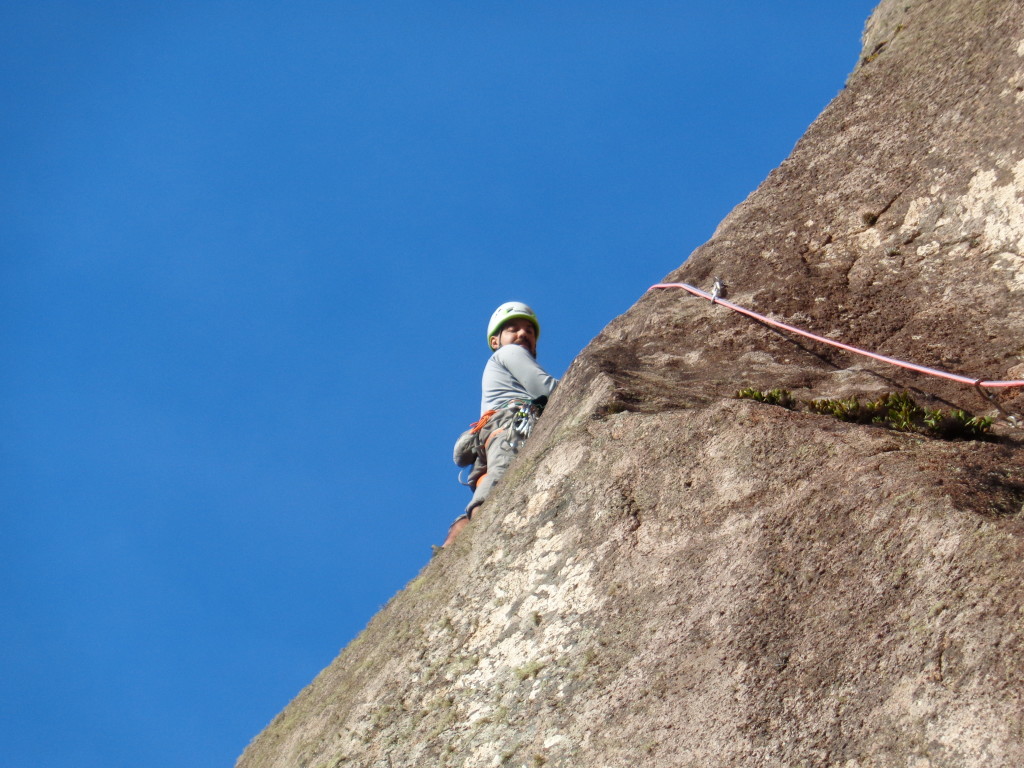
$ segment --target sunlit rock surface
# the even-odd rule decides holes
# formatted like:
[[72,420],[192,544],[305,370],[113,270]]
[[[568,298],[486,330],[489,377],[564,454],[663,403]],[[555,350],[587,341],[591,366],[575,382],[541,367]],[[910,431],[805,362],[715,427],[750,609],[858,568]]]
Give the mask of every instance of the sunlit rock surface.
[[[512,473],[452,549],[444,551],[256,738],[238,761],[241,768],[469,766],[913,766],[1024,766],[1023,431],[998,420],[991,440],[941,440],[733,398],[738,388],[787,388],[800,400],[909,390],[922,404],[1000,417],[996,405],[968,386],[914,374],[781,334],[678,290],[650,293],[604,331],[577,359]],[[885,0],[867,25],[863,55],[844,89],[782,164],[670,278],[708,287],[717,275],[729,285],[729,299],[790,323],[884,354],[985,379],[1024,379],[1024,3],[958,0]],[[1006,414],[1024,412],[1024,396],[1012,389],[994,395]]]

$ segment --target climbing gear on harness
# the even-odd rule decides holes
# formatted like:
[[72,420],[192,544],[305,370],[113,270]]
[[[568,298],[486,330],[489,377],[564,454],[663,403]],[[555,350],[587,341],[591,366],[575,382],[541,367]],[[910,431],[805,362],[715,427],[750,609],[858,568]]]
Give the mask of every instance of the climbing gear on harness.
[[490,319],[487,329],[487,343],[490,350],[490,339],[500,332],[502,325],[511,320],[521,318],[528,320],[534,325],[538,340],[540,335],[540,326],[536,314],[529,306],[521,302],[510,301],[503,304],[496,309]]
[[512,449],[516,450],[520,444],[528,438],[531,432],[536,419],[536,415],[533,410],[532,406],[521,406],[514,415],[509,429],[511,433],[507,441]]
[[[497,409],[487,411],[462,434],[456,443],[454,454],[455,464],[461,468],[458,475],[459,484],[474,488],[486,474],[486,464],[477,460],[485,456],[492,442],[500,437],[504,446],[515,452],[530,435],[537,418],[542,412],[548,400],[547,396],[542,396],[534,400],[510,400]],[[511,414],[508,423],[490,432],[484,440],[480,442],[480,433],[493,418],[507,411]],[[469,467],[469,474],[463,480],[463,469]]]
[[485,412],[478,421],[470,425],[470,432],[473,434],[478,434],[488,422],[498,411],[497,409],[492,409]]
[[543,396],[537,400],[520,402],[509,427],[511,434],[505,441],[512,450],[518,450],[519,445],[529,437],[538,417],[541,413],[547,401],[547,397]]

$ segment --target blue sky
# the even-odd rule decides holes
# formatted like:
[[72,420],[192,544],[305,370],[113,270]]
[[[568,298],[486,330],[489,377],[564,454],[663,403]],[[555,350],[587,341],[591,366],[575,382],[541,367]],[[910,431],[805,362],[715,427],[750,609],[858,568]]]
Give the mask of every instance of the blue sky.
[[871,2],[445,2],[57,2],[38,0],[0,8],[0,197],[6,217],[0,233],[0,548],[1,746],[6,766],[72,765],[81,768],[225,766],[424,564],[467,499],[450,458],[454,437],[477,416],[487,317],[503,300],[526,300],[542,317],[539,360],[559,376],[588,341],[684,259],[784,157],[852,71]]

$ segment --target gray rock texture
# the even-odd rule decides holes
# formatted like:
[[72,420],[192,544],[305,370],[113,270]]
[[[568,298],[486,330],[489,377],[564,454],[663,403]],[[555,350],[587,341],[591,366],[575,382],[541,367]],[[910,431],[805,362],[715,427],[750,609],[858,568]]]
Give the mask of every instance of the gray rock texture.
[[[512,472],[454,546],[440,553],[250,745],[237,763],[241,768],[469,766],[844,766],[1024,766],[1024,453],[1021,430],[1000,419],[989,440],[943,440],[735,398],[738,388],[787,388],[800,400],[909,390],[921,403],[999,417],[996,405],[971,387],[906,372],[777,332],[679,290],[649,292],[580,354]],[[714,275],[726,280],[731,300],[776,318],[884,354],[985,379],[1024,379],[1024,4],[1002,0],[884,0],[866,26],[864,54],[844,89],[782,164],[670,278],[709,288]],[[1018,388],[994,394],[1006,414],[1024,412],[1024,397]]]

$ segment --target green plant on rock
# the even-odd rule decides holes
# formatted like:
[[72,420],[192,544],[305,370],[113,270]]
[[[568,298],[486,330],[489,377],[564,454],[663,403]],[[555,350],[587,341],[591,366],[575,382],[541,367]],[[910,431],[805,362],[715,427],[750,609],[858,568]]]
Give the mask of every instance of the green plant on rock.
[[929,409],[921,407],[908,392],[896,392],[883,395],[873,401],[861,402],[857,396],[843,399],[823,399],[808,401],[807,406],[811,412],[833,416],[844,421],[866,424],[874,424],[899,431],[912,432],[948,439],[982,439],[991,427],[994,419],[987,417],[976,417],[962,410],[946,412],[939,408]]
[[763,392],[753,388],[748,388],[739,389],[735,394],[735,397],[739,399],[751,399],[759,402],[763,402]]
[[778,388],[765,391],[749,387],[736,391],[735,397],[797,410],[801,406],[813,413],[831,416],[845,422],[875,425],[899,431],[922,434],[945,439],[984,439],[991,429],[993,422],[992,417],[977,417],[957,408],[947,412],[937,408],[927,409],[918,404],[910,394],[904,391],[886,393],[873,400],[862,400],[856,395],[845,398],[826,398],[797,402],[788,390]]
[[896,430],[911,432],[916,431],[919,422],[923,420],[924,410],[905,392],[891,393],[879,400],[880,412],[883,408],[890,427]]
[[545,664],[536,660],[528,663],[522,667],[515,670],[514,674],[518,680],[522,681],[531,678],[535,678],[544,667]]
[[741,399],[749,399],[768,404],[781,406],[785,408],[790,408],[795,407],[796,403],[789,390],[777,388],[766,391],[763,391],[748,387],[737,391],[735,397]]
[[924,412],[923,420],[928,430],[937,434],[940,433],[944,419],[944,415],[941,409],[926,409]]
[[[848,422],[860,422],[865,411],[857,396],[844,399],[819,399],[809,401],[808,406],[812,412],[832,416],[840,420]],[[870,409],[871,415],[866,421],[873,421],[875,409]]]
[[990,431],[993,421],[992,417],[980,417],[974,416],[962,410],[952,410],[944,424],[946,432],[944,436],[961,437],[968,439],[979,439]]

